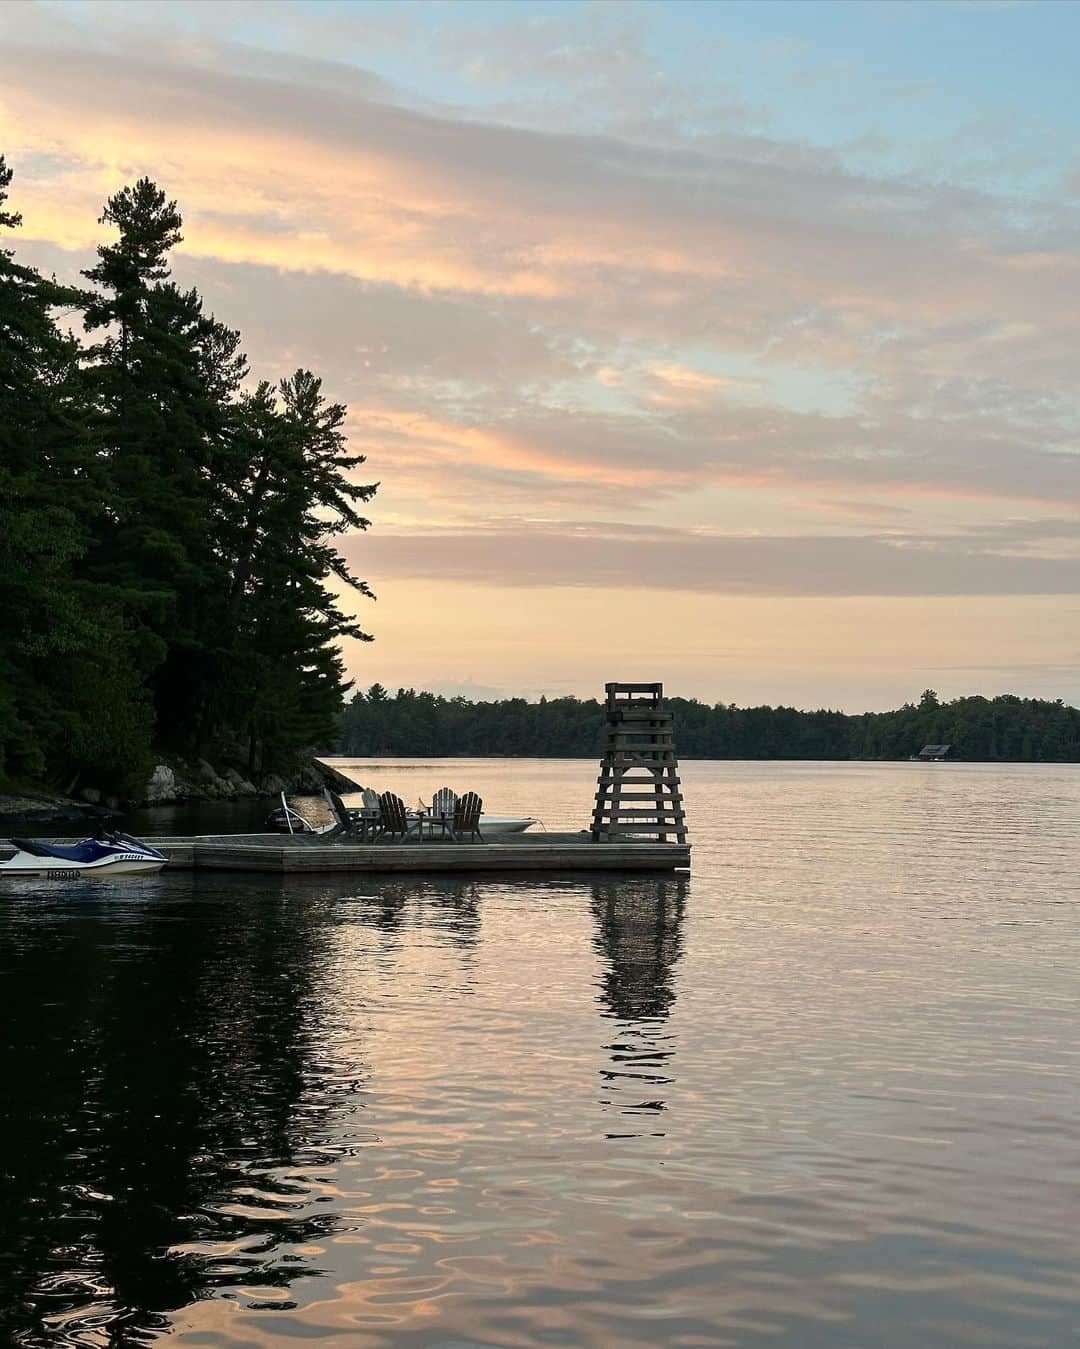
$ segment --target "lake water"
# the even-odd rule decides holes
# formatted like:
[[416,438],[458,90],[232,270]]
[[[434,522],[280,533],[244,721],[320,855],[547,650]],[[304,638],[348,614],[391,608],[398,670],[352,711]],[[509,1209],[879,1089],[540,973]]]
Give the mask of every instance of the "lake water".
[[[522,1346],[1075,1346],[1080,1330],[1080,767],[684,763],[694,860],[692,878],[426,879],[269,878],[187,873],[0,893],[4,1085],[0,1100],[0,1340],[24,1346],[138,1345],[168,1333],[176,1346]],[[462,761],[370,764],[360,778],[412,800],[445,784],[479,790],[492,813],[537,813],[551,829],[586,824],[595,762]],[[158,813],[157,828],[189,825],[182,812]]]

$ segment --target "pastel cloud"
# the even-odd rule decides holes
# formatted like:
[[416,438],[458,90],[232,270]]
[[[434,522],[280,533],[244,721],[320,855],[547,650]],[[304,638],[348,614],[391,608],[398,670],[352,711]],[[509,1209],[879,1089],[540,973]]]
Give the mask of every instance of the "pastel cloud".
[[[399,461],[439,461],[464,473],[492,467],[530,476],[538,493],[548,479],[604,484],[631,505],[639,488],[665,494],[692,491],[708,483],[801,491],[864,489],[890,495],[1048,504],[1080,510],[1080,473],[1067,436],[1054,446],[1039,445],[990,421],[962,420],[943,407],[936,420],[898,413],[889,422],[808,414],[758,405],[701,407],[696,400],[668,399],[650,415],[621,411],[602,413],[520,404],[504,419],[492,409],[479,425],[450,415],[435,417],[419,409],[374,405],[354,407],[353,436],[374,455],[393,445]],[[1042,427],[1041,439],[1050,439],[1050,428]]]
[[[459,32],[432,49],[432,60],[500,93],[500,105],[456,104],[426,91],[423,71],[409,90],[349,61],[395,43],[415,18],[366,22],[342,5],[322,30],[303,7],[276,8],[277,50],[251,43],[250,7],[94,9],[7,6],[0,122],[25,223],[22,248],[62,274],[75,273],[102,232],[95,220],[106,193],[145,170],[182,201],[186,233],[176,270],[243,332],[259,376],[310,362],[351,406],[350,433],[383,485],[382,510],[410,527],[365,538],[359,555],[394,576],[504,574],[532,587],[541,562],[561,584],[627,585],[646,573],[657,588],[788,595],[1065,594],[1080,587],[1072,544],[1080,493],[1080,415],[1074,354],[1080,333],[1080,214],[1076,201],[1014,197],[937,174],[867,172],[853,154],[747,129],[751,120],[722,100],[706,105],[656,70],[632,24],[600,43],[566,22]],[[744,531],[725,533],[708,514],[724,491],[748,503]],[[1042,537],[1027,516],[1054,512],[1058,537]],[[801,517],[788,532],[763,524],[767,511]],[[602,526],[536,524],[591,518]]]
[[[635,312],[644,337],[666,326],[679,334],[678,308],[713,304],[724,340],[792,342],[791,322],[798,317],[805,347],[819,360],[846,360],[858,342],[895,336],[898,323],[984,325],[974,338],[999,339],[1003,321],[1012,322],[1015,342],[1034,338],[1051,321],[1075,315],[1080,289],[1076,236],[1051,217],[1019,230],[1007,203],[949,186],[876,181],[844,170],[837,161],[746,136],[703,147],[640,145],[605,136],[555,134],[434,115],[372,99],[362,79],[352,91],[332,63],[304,63],[290,80],[277,71],[263,76],[184,56],[9,43],[4,102],[8,139],[85,166],[73,184],[89,198],[127,167],[159,162],[188,208],[187,250],[201,255],[301,269],[318,268],[410,286],[551,301],[556,321],[572,299],[578,321],[622,324]],[[26,226],[54,239],[72,213],[57,192],[30,184]],[[92,215],[83,224],[84,241],[94,236]]]
[[365,565],[377,575],[407,580],[437,575],[446,581],[485,583],[496,577],[501,585],[534,587],[567,586],[648,588],[736,596],[813,596],[817,597],[987,595],[1065,595],[1080,592],[1080,545],[1072,522],[1054,522],[1051,528],[1016,526],[1006,538],[924,537],[909,530],[841,537],[720,535],[699,531],[616,526],[603,522],[568,522],[556,525],[521,520],[509,528],[382,534],[360,545]]

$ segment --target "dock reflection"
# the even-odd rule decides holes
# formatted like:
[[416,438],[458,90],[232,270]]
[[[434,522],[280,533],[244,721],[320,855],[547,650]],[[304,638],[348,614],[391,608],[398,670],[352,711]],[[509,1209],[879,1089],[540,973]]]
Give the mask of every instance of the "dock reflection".
[[604,1016],[618,1022],[613,1039],[604,1046],[611,1064],[600,1072],[603,1088],[600,1103],[604,1110],[642,1123],[637,1127],[612,1128],[607,1137],[634,1137],[647,1133],[664,1136],[657,1124],[666,1107],[667,1089],[671,1084],[676,1040],[666,1025],[676,994],[675,968],[682,953],[682,928],[688,882],[685,876],[614,880],[593,884],[591,906],[595,924],[594,945],[603,962],[599,996]]

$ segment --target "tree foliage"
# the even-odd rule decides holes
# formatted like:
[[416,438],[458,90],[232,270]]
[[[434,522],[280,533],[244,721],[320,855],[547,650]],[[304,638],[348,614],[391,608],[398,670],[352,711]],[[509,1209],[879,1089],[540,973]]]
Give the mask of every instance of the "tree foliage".
[[[952,758],[980,761],[1080,761],[1080,710],[1062,703],[1006,696],[990,699],[974,696],[942,704],[930,689],[918,702],[890,712],[849,715],[834,710],[804,711],[783,707],[741,707],[674,698],[668,702],[675,714],[676,742],[680,755],[687,758],[790,759],[903,759],[917,753],[925,743],[950,744]],[[344,715],[338,750],[348,755],[515,755],[545,757],[595,757],[603,750],[604,710],[599,702],[572,698],[475,702],[402,688],[391,698],[379,684],[353,698]]]
[[[303,749],[330,739],[347,686],[336,643],[343,636],[366,638],[339,598],[343,590],[369,595],[335,547],[338,534],[368,525],[358,509],[376,490],[353,479],[364,457],[349,454],[343,430],[345,408],[324,398],[319,378],[302,368],[278,383],[251,386],[239,335],[206,312],[200,295],[170,280],[169,252],[183,238],[180,210],[156,184],[145,178],[109,198],[99,222],[116,232],[85,273],[88,290],[63,287],[18,263],[11,248],[0,248],[0,560],[7,583],[0,594],[0,776],[117,784],[137,774],[161,751],[243,759],[252,772],[288,767]],[[5,206],[12,173],[0,157],[0,231],[16,230],[21,218]],[[85,341],[61,329],[61,319],[81,315]]]

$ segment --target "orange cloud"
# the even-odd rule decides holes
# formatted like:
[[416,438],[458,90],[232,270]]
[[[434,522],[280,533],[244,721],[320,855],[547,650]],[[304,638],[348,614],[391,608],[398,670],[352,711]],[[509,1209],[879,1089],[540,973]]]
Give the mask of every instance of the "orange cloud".
[[354,442],[385,445],[389,436],[408,446],[415,462],[428,460],[433,453],[444,459],[464,458],[471,467],[478,465],[541,474],[556,475],[560,478],[629,487],[670,486],[673,477],[671,469],[605,463],[599,460],[588,460],[569,452],[561,455],[507,432],[448,422],[419,411],[409,411],[378,406],[359,406],[351,409],[356,428],[351,437]]

